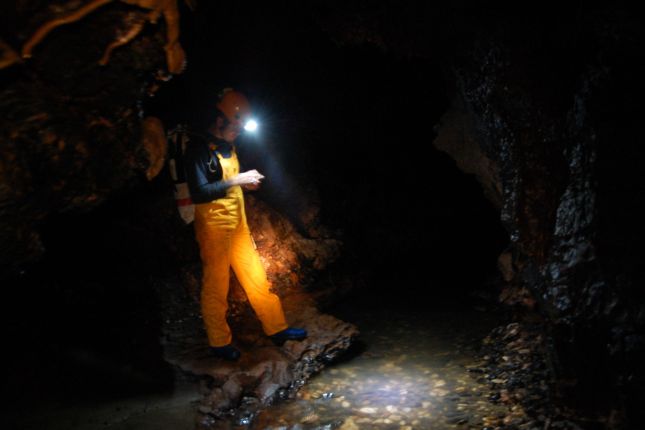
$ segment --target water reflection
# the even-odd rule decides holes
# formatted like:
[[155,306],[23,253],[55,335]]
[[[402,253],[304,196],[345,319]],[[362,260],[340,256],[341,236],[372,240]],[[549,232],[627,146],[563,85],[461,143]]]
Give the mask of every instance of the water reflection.
[[505,407],[490,401],[491,393],[483,375],[471,374],[468,369],[479,368],[474,354],[486,332],[494,326],[496,321],[484,314],[475,312],[420,314],[390,313],[387,319],[379,320],[368,314],[354,315],[352,320],[361,330],[362,347],[354,356],[323,371],[302,388],[295,400],[279,404],[261,412],[249,427],[254,430],[269,429],[427,429],[485,427],[492,424],[508,412]]

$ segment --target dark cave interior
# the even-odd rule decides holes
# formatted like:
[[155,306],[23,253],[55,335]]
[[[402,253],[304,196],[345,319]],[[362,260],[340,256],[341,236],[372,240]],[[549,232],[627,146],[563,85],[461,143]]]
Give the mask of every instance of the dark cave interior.
[[[440,65],[430,59],[407,58],[396,53],[386,54],[370,46],[336,46],[317,24],[311,10],[285,5],[253,9],[241,19],[210,27],[208,18],[222,12],[219,7],[207,6],[195,26],[188,26],[186,49],[197,60],[193,69],[167,85],[153,102],[152,112],[163,118],[167,114],[173,116],[169,121],[204,123],[203,115],[224,81],[243,88],[257,97],[258,115],[266,128],[256,139],[243,142],[240,149],[250,166],[272,173],[259,193],[287,215],[299,208],[302,191],[292,185],[302,182],[313,184],[320,198],[321,223],[345,231],[346,254],[355,256],[359,268],[372,272],[371,288],[389,290],[393,282],[404,282],[423,291],[432,283],[452,281],[466,290],[496,273],[495,260],[508,241],[494,208],[485,198],[473,175],[464,175],[447,155],[440,152],[431,144],[436,136],[435,126],[449,105],[449,90]],[[244,35],[237,44],[223,44],[213,51],[212,41],[224,40],[234,31]],[[229,64],[216,81],[211,76],[223,60]],[[226,16],[237,16],[241,12],[232,5]],[[425,263],[440,269],[422,273]],[[437,288],[428,295],[441,294],[442,288]],[[438,183],[449,183],[449,187],[432,186]],[[177,103],[184,107],[182,113],[176,110]],[[472,269],[464,273],[464,264]]]
[[[165,359],[161,339],[171,321],[159,288],[191,291],[187,279],[199,279],[199,251],[190,226],[182,225],[175,212],[168,166],[147,182],[141,169],[143,149],[126,145],[143,116],[159,117],[168,131],[179,123],[202,129],[211,119],[214,97],[223,86],[232,86],[246,93],[261,124],[258,136],[239,138],[240,160],[268,177],[259,191],[253,193],[254,210],[265,204],[292,226],[300,241],[338,240],[343,246],[320,270],[299,251],[303,292],[317,299],[317,308],[351,324],[357,324],[362,332],[338,363],[369,357],[373,330],[401,337],[401,345],[426,345],[410,335],[426,323],[461,340],[460,320],[470,320],[472,337],[459,351],[474,349],[482,356],[513,362],[513,355],[494,346],[519,337],[533,340],[530,357],[543,353],[534,373],[554,377],[532,411],[531,401],[505,393],[532,392],[525,374],[507,377],[493,404],[521,405],[527,418],[467,418],[447,412],[436,428],[635,428],[645,387],[645,300],[639,287],[642,280],[642,215],[645,215],[644,171],[639,166],[642,150],[638,144],[642,64],[641,23],[624,7],[563,6],[558,14],[547,4],[532,10],[498,5],[490,9],[465,2],[453,6],[396,5],[393,2],[281,2],[251,6],[200,2],[195,12],[181,2],[181,46],[187,51],[187,70],[159,84],[154,96],[144,95],[164,58],[157,25],[146,24],[138,40],[114,51],[112,65],[97,72],[93,64],[81,67],[103,49],[76,40],[94,28],[131,11],[133,6],[114,3],[105,12],[54,31],[30,62],[0,69],[3,188],[17,188],[20,193],[2,192],[4,326],[10,354],[4,396],[16,414],[16,428],[38,428],[39,421],[19,423],[35,404],[93,404],[175,390],[179,370]],[[390,416],[368,421],[372,402],[356,413],[366,424],[320,420],[279,425],[270,420],[297,412],[283,412],[274,400],[263,400],[266,412],[253,412],[257,420],[240,427],[223,423],[215,408],[202,410],[196,428],[429,428],[424,418],[391,427]],[[53,128],[64,141],[93,140],[98,150],[90,150],[87,162],[65,158],[55,169],[42,160],[53,153],[33,152],[15,173],[5,166],[22,152],[6,142],[43,138],[31,109],[53,112]],[[28,10],[44,9],[43,2],[16,2],[2,11],[0,42],[18,46],[43,18],[26,18]],[[115,132],[75,131],[73,121],[90,121],[78,113],[85,108],[88,116],[114,124]],[[254,327],[244,316],[252,315],[249,305],[231,305],[233,327]],[[115,95],[101,108],[86,91]],[[466,112],[469,121],[453,126],[449,114]],[[377,322],[408,328],[397,335],[388,333]],[[61,47],[71,41],[84,47],[77,55]],[[101,110],[123,108],[123,122]],[[37,240],[23,231],[23,218],[37,231]],[[43,184],[74,181],[53,191]],[[271,239],[257,240],[260,249],[275,246]],[[529,374],[536,363],[515,362]],[[503,378],[481,366],[489,381]],[[241,391],[249,398],[257,392],[243,384]],[[245,402],[238,399],[223,409],[231,411]],[[67,119],[65,104],[79,103]],[[256,342],[239,337],[250,352]],[[447,138],[449,150],[434,143]],[[280,295],[294,292],[279,284]],[[115,77],[128,77],[114,87]]]

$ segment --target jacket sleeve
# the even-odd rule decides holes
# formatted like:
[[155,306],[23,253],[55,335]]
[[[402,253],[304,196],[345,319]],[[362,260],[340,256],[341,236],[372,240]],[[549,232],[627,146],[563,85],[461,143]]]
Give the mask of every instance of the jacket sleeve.
[[[194,203],[206,203],[226,196],[227,184],[221,180],[212,180],[213,177],[221,177],[222,172],[210,172],[213,168],[221,169],[219,163],[211,163],[211,155],[210,154],[207,146],[196,144],[188,144],[184,157],[184,164],[186,173],[186,177],[191,196]],[[211,165],[209,170],[209,162]]]

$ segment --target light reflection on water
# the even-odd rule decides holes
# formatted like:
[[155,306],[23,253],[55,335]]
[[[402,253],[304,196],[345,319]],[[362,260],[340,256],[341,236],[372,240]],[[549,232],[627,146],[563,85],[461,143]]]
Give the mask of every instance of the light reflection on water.
[[484,314],[475,312],[422,314],[407,313],[389,313],[388,318],[379,320],[369,315],[353,315],[352,322],[356,323],[361,331],[362,348],[353,357],[328,368],[310,380],[301,390],[295,400],[275,405],[260,413],[250,426],[251,430],[270,429],[406,429],[481,428],[505,413],[505,407],[488,402],[490,392],[486,383],[469,374],[468,367],[476,365],[475,351],[486,333],[495,325],[495,321]]

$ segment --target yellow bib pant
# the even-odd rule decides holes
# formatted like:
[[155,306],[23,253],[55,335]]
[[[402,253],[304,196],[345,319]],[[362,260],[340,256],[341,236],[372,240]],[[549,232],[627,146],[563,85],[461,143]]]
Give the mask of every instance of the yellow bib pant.
[[[228,189],[225,197],[206,203],[195,205],[195,231],[203,265],[203,273],[201,297],[201,310],[210,346],[221,346],[230,344],[232,340],[231,331],[226,320],[226,314],[228,307],[229,274],[232,267],[267,335],[271,335],[288,328],[279,297],[270,291],[270,285],[258,253],[254,246],[246,220],[243,193],[240,186],[233,186]],[[223,173],[223,180],[228,180],[239,173],[239,162],[234,150],[230,158],[224,158],[217,154]]]

